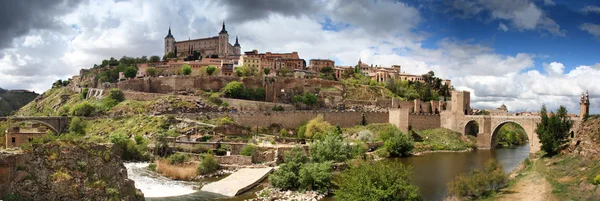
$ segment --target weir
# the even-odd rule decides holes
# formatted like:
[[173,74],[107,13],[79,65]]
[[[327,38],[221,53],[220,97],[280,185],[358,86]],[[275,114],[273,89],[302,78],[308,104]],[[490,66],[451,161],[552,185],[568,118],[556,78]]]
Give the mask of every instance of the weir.
[[273,171],[273,168],[270,167],[266,168],[247,168],[241,169],[225,178],[219,181],[207,184],[200,189],[203,191],[215,193],[231,197],[238,195],[254,187],[255,186],[268,176],[269,173]]

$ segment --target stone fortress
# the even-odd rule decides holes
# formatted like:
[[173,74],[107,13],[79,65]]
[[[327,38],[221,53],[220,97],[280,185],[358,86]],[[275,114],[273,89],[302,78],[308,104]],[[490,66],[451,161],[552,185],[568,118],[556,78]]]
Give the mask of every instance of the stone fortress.
[[229,44],[229,35],[225,27],[224,21],[222,25],[222,30],[218,34],[218,36],[203,38],[195,39],[191,40],[191,39],[180,41],[176,41],[171,33],[171,29],[170,27],[167,35],[164,40],[164,53],[165,55],[171,52],[175,53],[175,55],[179,57],[183,57],[187,56],[195,51],[199,52],[201,56],[216,58],[232,58],[238,56],[239,58],[241,47],[237,37],[234,45]]

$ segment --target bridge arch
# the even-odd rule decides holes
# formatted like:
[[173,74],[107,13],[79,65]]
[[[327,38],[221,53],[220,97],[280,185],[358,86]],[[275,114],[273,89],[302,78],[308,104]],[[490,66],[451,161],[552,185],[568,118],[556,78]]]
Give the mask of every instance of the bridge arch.
[[58,135],[59,134],[61,133],[58,129],[54,127],[55,126],[47,122],[39,120],[33,119],[26,119],[22,120],[16,120],[10,123],[13,124],[18,124],[26,122],[30,122],[39,123],[47,127]]
[[471,120],[467,122],[464,127],[464,134],[467,135],[471,135],[475,137],[477,137],[480,132],[480,125],[478,121],[476,120]]
[[498,133],[500,129],[501,128],[505,125],[509,123],[513,123],[519,126],[524,130],[527,137],[529,142],[531,142],[531,138],[530,136],[534,133],[529,133],[524,125],[520,122],[512,120],[504,120],[494,126],[491,131],[490,141],[489,144],[491,148],[495,148],[497,146],[498,142]]

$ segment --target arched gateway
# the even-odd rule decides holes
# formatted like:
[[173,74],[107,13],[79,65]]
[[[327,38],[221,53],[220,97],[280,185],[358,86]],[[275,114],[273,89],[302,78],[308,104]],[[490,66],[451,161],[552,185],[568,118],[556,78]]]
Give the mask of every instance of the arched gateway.
[[522,127],[526,132],[530,146],[530,152],[533,153],[540,149],[540,145],[539,140],[535,131],[536,128],[541,119],[539,116],[493,116],[485,115],[487,116],[475,115],[465,115],[460,122],[465,122],[460,124],[464,134],[468,134],[469,128],[475,121],[479,126],[477,136],[477,143],[479,148],[494,148],[497,144],[497,133],[503,125],[510,122],[515,123]]

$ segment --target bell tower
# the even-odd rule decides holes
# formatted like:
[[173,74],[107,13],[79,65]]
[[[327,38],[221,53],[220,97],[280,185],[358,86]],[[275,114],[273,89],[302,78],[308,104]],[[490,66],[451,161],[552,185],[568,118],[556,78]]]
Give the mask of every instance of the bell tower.
[[222,26],[222,30],[220,32],[218,38],[219,36],[218,43],[219,41],[218,52],[219,57],[223,58],[227,56],[229,54],[228,49],[229,51],[229,45],[228,38],[229,36],[227,31],[226,30],[224,22],[223,22]]
[[166,55],[170,52],[175,52],[175,48],[174,46],[175,40],[171,33],[171,30],[169,26],[168,34],[165,38],[164,55]]
[[589,97],[589,93],[586,91],[585,95],[582,93],[580,101],[580,119],[582,120],[586,118],[589,114],[589,104],[590,106]]

